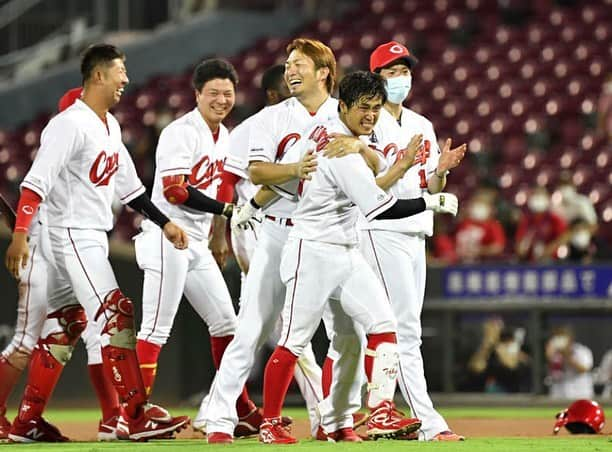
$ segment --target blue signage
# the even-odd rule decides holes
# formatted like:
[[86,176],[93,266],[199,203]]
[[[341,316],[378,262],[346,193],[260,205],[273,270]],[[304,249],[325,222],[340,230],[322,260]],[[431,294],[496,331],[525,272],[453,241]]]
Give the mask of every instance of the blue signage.
[[573,298],[578,297],[601,298],[612,298],[612,266],[603,265],[601,266],[469,266],[454,267],[445,269],[443,279],[445,296],[455,298],[466,298],[500,296],[554,297]]

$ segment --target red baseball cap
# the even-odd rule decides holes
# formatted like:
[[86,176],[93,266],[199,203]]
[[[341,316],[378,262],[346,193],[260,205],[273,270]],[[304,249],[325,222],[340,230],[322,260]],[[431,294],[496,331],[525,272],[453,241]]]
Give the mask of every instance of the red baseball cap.
[[72,105],[76,100],[80,98],[83,90],[82,86],[77,88],[73,88],[67,91],[60,99],[58,103],[58,112],[62,112]]
[[384,67],[397,60],[405,60],[411,69],[418,61],[405,46],[395,41],[391,41],[377,47],[370,56],[370,71],[374,72],[376,70]]

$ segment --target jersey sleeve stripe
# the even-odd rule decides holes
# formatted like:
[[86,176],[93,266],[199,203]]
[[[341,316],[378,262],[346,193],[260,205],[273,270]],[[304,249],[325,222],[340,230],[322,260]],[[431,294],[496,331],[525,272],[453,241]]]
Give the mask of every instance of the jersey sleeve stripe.
[[129,203],[131,201],[142,194],[145,190],[145,187],[142,185],[135,190],[131,192],[120,198],[120,201],[125,204]]
[[29,189],[33,191],[40,196],[43,201],[44,201],[46,197],[45,194],[44,190],[30,181],[26,180],[24,180],[21,185],[21,186]]
[[365,215],[366,219],[369,221],[384,211],[388,209],[396,202],[396,198],[393,196],[389,196],[388,198],[383,201],[380,205],[369,212]]

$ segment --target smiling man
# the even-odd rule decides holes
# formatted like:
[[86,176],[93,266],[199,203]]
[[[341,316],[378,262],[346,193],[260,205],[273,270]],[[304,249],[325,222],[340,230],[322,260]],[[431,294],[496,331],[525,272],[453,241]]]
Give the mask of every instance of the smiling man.
[[26,277],[24,270],[30,253],[27,239],[32,221],[41,203],[45,203],[48,228],[49,258],[47,292],[49,317],[58,319],[59,328],[42,333],[31,361],[27,383],[18,414],[10,430],[9,439],[16,442],[62,442],[68,439],[44,419],[42,414],[74,346],[89,320],[101,337],[103,367],[107,380],[113,384],[123,404],[124,414],[117,424],[117,435],[125,439],[142,440],[172,433],[186,427],[190,418],[167,416],[163,423],[155,421],[146,410],[147,396],[140,376],[136,354],[132,301],[121,292],[109,262],[107,233],[113,226],[111,203],[114,197],[146,216],[159,227],[167,242],[177,249],[186,249],[188,241],[186,233],[159,211],[147,196],[128,152],[121,140],[121,127],[109,111],[120,99],[128,80],[123,53],[112,45],[98,44],[87,49],[80,64],[84,90],[81,99],[52,119],[41,134],[41,145],[35,159],[22,184],[16,222],[11,243],[6,253],[6,266],[17,279]]
[[[230,219],[234,204],[218,202],[215,198],[229,144],[228,132],[222,122],[231,111],[235,102],[235,89],[238,82],[236,71],[230,63],[221,59],[209,59],[200,63],[194,70],[192,82],[197,106],[190,112],[172,122],[162,131],[156,151],[156,170],[152,198],[162,211],[186,230],[190,240],[189,250],[177,250],[166,244],[157,225],[149,221],[144,221],[135,242],[137,261],[144,273],[143,294],[143,318],[138,336],[137,351],[144,383],[148,394],[152,392],[160,351],[168,338],[183,294],[209,328],[214,366],[218,367],[225,349],[232,339],[236,325],[236,317],[230,295],[220,270],[208,246],[208,237],[213,213]],[[243,389],[237,399],[236,407],[240,417],[250,421],[259,414]]]

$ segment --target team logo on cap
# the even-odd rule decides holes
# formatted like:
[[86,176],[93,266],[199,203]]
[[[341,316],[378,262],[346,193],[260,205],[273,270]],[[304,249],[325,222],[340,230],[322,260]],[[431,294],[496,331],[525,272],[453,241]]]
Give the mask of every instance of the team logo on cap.
[[404,51],[403,47],[401,45],[397,44],[394,45],[389,48],[389,50],[390,52],[396,54],[402,54]]

